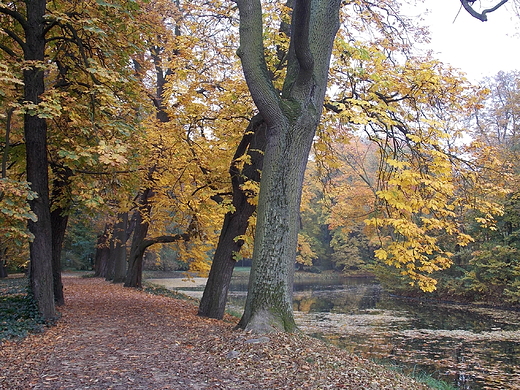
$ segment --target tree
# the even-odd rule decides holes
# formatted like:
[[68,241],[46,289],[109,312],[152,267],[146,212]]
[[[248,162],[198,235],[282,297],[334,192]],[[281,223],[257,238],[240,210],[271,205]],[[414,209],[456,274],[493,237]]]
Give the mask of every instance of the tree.
[[37,196],[29,202],[36,217],[36,221],[29,220],[29,229],[35,238],[30,244],[30,273],[31,287],[40,311],[44,319],[48,321],[54,320],[56,316],[53,291],[52,256],[52,230],[50,213],[48,167],[47,154],[47,123],[45,117],[39,112],[38,107],[42,102],[42,96],[45,90],[44,75],[44,66],[46,45],[45,36],[47,24],[44,18],[46,11],[46,0],[37,0],[26,3],[25,16],[18,12],[2,6],[1,10],[14,18],[22,26],[25,37],[25,42],[18,40],[23,49],[24,59],[30,65],[23,71],[24,93],[24,100],[32,109],[27,107],[24,116],[24,130],[26,150],[26,169],[27,179]]
[[339,15],[340,1],[294,1],[291,27],[291,42],[288,57],[287,72],[281,94],[274,87],[270,78],[264,55],[262,15],[261,1],[237,1],[240,15],[240,45],[238,53],[241,60],[245,78],[254,101],[267,126],[266,134],[267,139],[258,205],[253,261],[245,309],[238,326],[242,328],[262,332],[285,330],[292,331],[295,327],[292,311],[292,284],[299,226],[299,211],[303,176],[315,132],[321,115],[327,84],[327,78],[333,42],[339,26]]
[[66,195],[67,189],[71,187],[70,178],[72,175],[72,170],[67,167],[54,167],[54,175],[51,200],[51,213],[52,241],[52,260],[54,300],[58,306],[65,305],[65,300],[63,290],[63,285],[61,279],[61,255],[66,229],[68,222],[68,213],[70,209],[70,197]]
[[[252,173],[258,175],[257,168],[249,167],[244,152],[252,138],[250,132],[245,132],[241,143],[239,130],[245,118],[252,116],[252,104],[246,96],[245,84],[239,76],[232,49],[221,43],[232,40],[233,31],[229,24],[230,6],[200,2],[176,2],[173,8],[171,2],[153,2],[148,18],[154,18],[158,27],[156,37],[150,40],[148,53],[137,61],[144,84],[154,86],[147,91],[156,108],[155,117],[146,121],[146,137],[142,140],[141,163],[141,188],[135,202],[135,226],[129,258],[126,286],[139,286],[143,252],[156,243],[172,242],[182,260],[189,264],[192,271],[207,272],[210,256],[218,236],[218,225],[223,214],[234,207],[229,199],[235,192],[223,178],[226,167],[223,163],[231,159],[233,148],[240,143],[236,156],[237,186],[244,182],[240,175],[241,166],[247,166]],[[215,254],[216,258],[225,246],[218,245]],[[203,17],[198,15],[200,7],[204,7]],[[232,243],[238,233],[229,237]]]
[[[353,2],[349,4],[359,13],[361,22],[352,23],[355,27],[356,31],[361,32],[365,28],[364,24],[373,23],[376,27],[376,34],[377,36],[372,45],[363,45],[354,40],[358,37],[354,34],[345,31],[345,37],[337,43],[335,55],[338,65],[334,70],[333,75],[333,81],[337,86],[346,87],[338,101],[332,103],[332,98],[326,105],[326,107],[337,113],[342,112],[346,121],[350,122],[354,127],[360,125],[370,123],[366,126],[369,130],[374,129],[375,135],[372,136],[380,146],[383,155],[390,156],[393,151],[397,152],[411,149],[416,147],[407,139],[406,132],[408,131],[403,124],[411,120],[417,120],[410,115],[405,115],[401,118],[396,117],[388,107],[393,103],[397,105],[402,104],[405,110],[410,107],[417,109],[428,103],[435,102],[433,90],[437,87],[435,83],[431,91],[426,88],[432,80],[439,76],[431,74],[429,75],[425,72],[419,72],[420,76],[416,82],[412,82],[406,86],[404,91],[400,90],[399,82],[406,84],[416,71],[420,63],[430,59],[422,59],[415,58],[399,67],[397,73],[392,70],[396,63],[395,59],[387,59],[388,53],[398,52],[407,59],[410,55],[410,49],[408,41],[403,35],[399,35],[396,25],[402,26],[407,32],[409,26],[408,22],[401,19],[397,16],[392,8],[391,2],[385,2],[382,6],[382,15],[392,15],[393,22],[389,23],[385,20],[385,16],[377,15],[377,12],[373,10],[374,6],[368,3]],[[294,70],[291,66],[291,59],[298,58],[294,54],[298,51],[289,52],[288,58],[287,77],[276,80],[275,84],[279,83],[280,79],[285,80],[285,85],[280,88],[280,94],[276,88],[271,91],[272,69],[265,65],[263,50],[257,50],[257,56],[249,64],[245,61],[244,53],[239,49],[238,53],[242,55],[242,59],[245,76],[251,90],[255,84],[258,88],[257,92],[263,88],[263,93],[257,93],[256,96],[253,90],[251,92],[257,106],[269,129],[269,124],[261,110],[274,107],[269,105],[272,102],[277,103],[276,99],[280,96],[282,100],[291,94],[286,92],[291,88],[286,86],[291,86],[291,74]],[[262,249],[256,249],[259,247],[258,243],[263,241],[265,237],[259,239],[259,234],[276,237],[270,244],[270,248],[281,248],[273,243],[281,234],[272,228],[279,226],[271,221],[270,230],[267,234],[258,228],[266,221],[258,220],[256,234],[255,249],[258,258],[270,257],[269,253],[262,252]],[[367,67],[376,71],[372,73],[366,69],[364,64],[358,67],[351,67],[348,63],[346,69],[339,67],[344,65],[342,61],[350,61],[350,59],[365,61],[366,60],[375,60]],[[265,279],[276,284],[276,278],[285,279],[292,272],[284,273],[283,267],[288,265],[280,266],[278,263],[278,267],[275,272],[264,270],[260,272],[276,274],[271,281],[267,275]],[[381,80],[373,85],[369,82],[366,86],[366,90],[362,87],[363,92],[355,90],[358,77],[362,84],[366,79],[372,77],[376,80]],[[413,277],[421,278],[423,276],[412,272],[416,269],[414,264],[415,258],[407,258],[405,262]],[[418,161],[426,162],[431,160],[427,153],[422,153],[418,150],[410,152],[413,156],[418,157]],[[438,90],[442,90],[451,100],[456,93],[446,94],[444,88],[449,92],[453,84],[448,77],[446,84],[446,88],[441,82]],[[272,206],[281,200],[274,195],[273,198],[266,201],[269,205],[266,215],[276,208]],[[262,72],[255,74],[251,70],[254,66],[247,67],[253,63],[257,64]],[[421,91],[423,95],[420,102],[415,102],[415,96],[417,91]],[[247,318],[253,315],[248,312],[247,304],[242,323],[247,322]],[[283,112],[281,117],[276,117],[275,123],[283,127]],[[291,46],[292,50],[299,45],[294,44],[296,37],[290,34],[292,39]],[[387,203],[383,196],[380,201],[382,210]],[[254,50],[250,44],[245,52],[250,54]],[[298,225],[297,219],[292,219],[292,227]],[[381,119],[380,127],[373,125],[372,122],[377,122]],[[251,292],[251,287],[248,294],[251,297],[255,296],[256,292]],[[429,264],[425,266],[424,270],[434,269]],[[251,280],[255,280],[255,266],[253,266],[253,274]],[[284,132],[277,133],[273,131],[276,135],[273,139],[278,141],[277,136]],[[266,175],[266,170],[264,169],[262,180],[264,182]],[[400,249],[405,245],[404,242],[397,245]],[[268,129],[268,147],[271,137]],[[252,10],[242,5],[247,12]],[[293,32],[299,30],[293,25]],[[278,156],[288,157],[279,152]],[[423,68],[428,70],[431,65],[428,65]],[[281,257],[287,259],[285,252]],[[293,12],[293,21],[297,13]],[[395,145],[396,149],[391,149],[391,145]],[[392,263],[400,267],[401,263]],[[435,144],[432,149],[439,148]],[[392,217],[388,215],[388,223]],[[265,158],[270,154],[266,151]],[[300,65],[296,60],[298,70]],[[286,107],[288,112],[292,107]],[[271,48],[276,44],[270,43]],[[331,131],[335,131],[334,127],[331,127]],[[415,140],[413,141],[419,145],[421,144]],[[270,286],[265,289],[274,289]],[[241,25],[243,20],[241,12]],[[261,84],[263,79],[266,84]],[[358,94],[363,93],[363,98]],[[241,29],[241,35],[245,30]],[[274,69],[280,69],[280,65]],[[383,164],[387,164],[382,158]],[[439,256],[439,260],[445,259]],[[241,9],[240,2],[239,4],[239,10]],[[355,46],[350,43],[355,42]],[[383,67],[380,65],[387,63]],[[382,114],[385,110],[387,114]],[[281,183],[284,181],[279,181],[276,183]],[[272,3],[265,3],[268,4],[272,6]],[[281,14],[284,12],[277,11]],[[250,21],[247,17],[245,20]],[[260,68],[264,65],[264,69]],[[272,112],[276,112],[275,108]],[[384,178],[380,182],[384,182]],[[465,237],[461,235],[461,239]],[[422,113],[418,115],[421,117]],[[253,264],[259,264],[259,262]]]
[[520,72],[500,72],[494,77],[484,79],[483,84],[489,89],[489,94],[474,115],[471,122],[473,141],[468,147],[475,157],[475,163],[494,168],[487,171],[487,175],[480,185],[487,186],[493,184],[502,188],[502,192],[489,193],[486,200],[496,198],[502,207],[503,212],[495,214],[492,221],[485,213],[467,213],[467,230],[475,239],[470,252],[460,255],[464,259],[460,263],[463,273],[458,280],[447,280],[458,295],[469,295],[477,299],[493,302],[516,304],[520,303],[520,290],[519,285],[520,265],[518,261],[519,239],[519,219],[520,213],[518,189],[520,168],[518,152],[520,145],[519,131],[520,111]]
[[214,318],[223,319],[228,292],[234,267],[237,259],[241,256],[240,252],[245,241],[246,231],[250,224],[250,220],[256,209],[256,193],[247,183],[257,186],[260,181],[260,175],[263,165],[263,153],[265,149],[266,135],[265,123],[260,115],[256,115],[251,121],[245,132],[244,137],[237,148],[229,169],[232,186],[232,210],[226,213],[213,259],[207,283],[199,306],[198,315]]
[[[45,123],[45,144],[41,135],[38,142],[40,154],[51,161],[51,179],[47,178],[47,168],[41,160],[37,167],[46,174],[37,175],[32,186],[38,184],[38,177],[46,181],[37,187],[48,192],[40,194],[38,200],[49,213],[45,211],[35,226],[45,224],[47,214],[52,213],[50,228],[37,230],[46,235],[43,240],[35,236],[33,247],[41,242],[52,242],[55,294],[57,301],[63,302],[60,277],[59,258],[68,215],[72,206],[90,208],[99,206],[110,188],[117,184],[128,186],[135,180],[129,173],[134,167],[127,165],[127,177],[114,178],[115,168],[127,164],[128,160],[122,153],[136,151],[128,143],[139,129],[138,124],[149,108],[145,103],[145,97],[134,78],[131,59],[140,54],[143,37],[148,36],[154,27],[144,17],[137,18],[140,2],[32,2],[26,6],[24,2],[1,3],[0,12],[3,33],[0,41],[2,71],[6,65],[11,83],[21,79],[34,67],[44,89],[39,90],[38,101],[24,98],[22,88],[8,88],[9,93],[2,95],[15,118],[23,114],[31,123],[32,133],[36,131],[35,123]],[[27,53],[35,48],[28,44],[36,36],[39,44],[43,46],[38,54],[46,59],[43,63],[27,57]],[[27,175],[33,177],[29,167],[36,155],[29,144],[34,143],[30,136],[25,139],[27,146]],[[30,10],[37,9],[41,14],[29,23]],[[18,165],[18,160],[10,153],[11,167]],[[47,254],[34,248],[36,259]],[[29,84],[25,82],[25,90],[30,91]],[[6,143],[4,158],[9,148]],[[49,183],[52,188],[49,199]]]

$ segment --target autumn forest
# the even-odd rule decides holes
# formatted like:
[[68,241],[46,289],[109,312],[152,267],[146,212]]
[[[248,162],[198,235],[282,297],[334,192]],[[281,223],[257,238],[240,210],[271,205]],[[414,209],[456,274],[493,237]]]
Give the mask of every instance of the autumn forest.
[[[354,276],[375,276],[386,289],[413,296],[428,296],[465,302],[484,302],[512,307],[520,306],[520,219],[519,166],[520,72],[501,72],[476,84],[468,81],[462,71],[439,61],[421,45],[429,40],[427,28],[401,14],[399,0],[185,1],[181,0],[83,1],[0,1],[0,122],[1,126],[0,231],[0,277],[28,270],[32,294],[43,317],[52,322],[67,299],[61,280],[61,269],[95,270],[95,275],[131,288],[142,288],[143,269],[180,270],[209,277],[197,313],[203,317],[223,319],[231,276],[236,263],[251,265],[248,297],[238,327],[261,332],[296,330],[292,309],[292,283],[294,270],[316,273],[336,272]],[[493,8],[479,13],[470,1],[462,0],[463,7],[476,19],[492,18]]]

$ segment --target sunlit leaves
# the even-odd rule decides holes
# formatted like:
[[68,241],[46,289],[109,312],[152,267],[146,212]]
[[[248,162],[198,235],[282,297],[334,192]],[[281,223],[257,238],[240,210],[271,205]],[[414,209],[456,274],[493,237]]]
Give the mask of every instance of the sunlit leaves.
[[11,260],[21,264],[25,262],[28,248],[28,243],[33,239],[33,235],[29,231],[27,225],[27,221],[37,221],[36,215],[32,212],[28,202],[36,198],[36,194],[30,190],[29,184],[25,182],[21,182],[2,177],[0,180],[0,248],[4,254],[8,256]]
[[299,232],[298,237],[298,241],[296,261],[297,263],[308,266],[313,266],[313,260],[317,259],[317,255],[312,249],[310,241],[309,243],[309,238],[305,235]]
[[[340,37],[337,41],[331,79],[334,87],[327,105],[330,111],[329,121],[320,133],[319,146],[315,149],[320,160],[332,169],[345,171],[331,151],[337,143],[352,143],[353,135],[365,133],[366,142],[377,146],[379,153],[376,174],[370,175],[355,154],[346,152],[343,160],[353,169],[371,191],[372,201],[365,203],[367,231],[377,233],[379,249],[374,253],[379,260],[398,269],[416,285],[427,292],[435,289],[436,280],[430,275],[451,265],[452,249],[455,245],[466,246],[473,240],[464,230],[464,216],[470,209],[479,210],[480,221],[492,227],[494,215],[500,215],[500,207],[497,201],[503,193],[498,183],[487,180],[489,173],[498,166],[491,158],[470,153],[469,149],[461,149],[465,127],[464,119],[480,106],[486,90],[472,86],[454,70],[428,57],[412,57],[405,46],[393,46],[390,38],[368,42],[345,40]],[[335,226],[349,225],[348,218],[334,221]],[[335,209],[341,204],[346,210],[350,207],[347,202],[336,202]],[[342,183],[345,193],[349,193],[350,183]]]

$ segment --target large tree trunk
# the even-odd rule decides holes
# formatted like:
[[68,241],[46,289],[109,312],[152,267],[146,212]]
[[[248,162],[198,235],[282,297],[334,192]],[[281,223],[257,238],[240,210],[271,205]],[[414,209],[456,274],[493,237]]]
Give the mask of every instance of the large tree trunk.
[[120,213],[118,217],[118,222],[114,228],[114,249],[112,254],[114,263],[114,270],[112,280],[115,283],[123,283],[125,279],[126,272],[127,266],[127,258],[126,253],[127,249],[126,244],[127,238],[128,213],[126,212],[124,213]]
[[6,261],[7,263],[7,248],[0,248],[0,278],[6,278],[8,275]]
[[292,311],[292,284],[299,228],[299,213],[303,176],[314,133],[310,129],[315,128],[316,124],[312,118],[304,118],[301,122],[279,129],[269,129],[270,135],[265,153],[258,209],[254,253],[245,311],[241,320],[239,326],[261,332],[280,330],[293,331],[295,327]]
[[[24,130],[26,146],[27,174],[27,179],[31,184],[31,188],[39,196],[30,202],[31,208],[38,218],[37,222],[29,221],[28,226],[35,239],[30,243],[30,275],[31,287],[40,312],[45,320],[54,320],[56,316],[53,291],[52,251],[51,218],[50,219],[47,149],[47,125],[45,119],[27,112],[24,117]],[[37,62],[37,64],[24,69],[24,101],[34,104],[39,104],[44,90],[44,71],[38,64],[44,64],[45,57],[44,18],[46,6],[46,0],[33,0],[26,3],[27,15],[27,23],[25,27],[26,42],[24,48],[24,60]]]
[[292,289],[299,225],[299,211],[303,176],[313,138],[321,115],[327,83],[328,71],[333,42],[339,25],[340,0],[296,0],[294,4],[287,74],[281,96],[271,83],[264,57],[261,1],[257,0],[237,0],[240,13],[240,46],[239,51],[246,80],[254,101],[267,125],[267,140],[258,206],[254,253],[245,310],[238,326],[255,332],[292,331],[296,328],[292,310]]
[[153,192],[151,188],[145,188],[139,196],[138,205],[138,209],[135,214],[135,225],[128,262],[128,266],[126,274],[124,286],[127,287],[142,287],[142,277],[143,259],[144,251],[139,250],[140,246],[147,236],[149,228],[149,216],[151,209],[151,205],[148,199],[152,196]]
[[70,178],[73,172],[68,168],[54,166],[53,171],[56,177],[53,181],[53,186],[51,204],[53,205],[51,213],[52,241],[52,257],[53,279],[54,301],[59,306],[64,305],[65,301],[63,291],[63,286],[61,278],[61,254],[66,230],[68,222],[70,207],[70,199],[66,194],[66,190],[70,184]]
[[98,236],[96,247],[96,251],[94,263],[95,277],[101,277],[106,278],[108,274],[108,266],[110,251],[109,244],[109,240],[111,228],[109,224],[106,223],[104,231],[102,235]]
[[56,305],[60,306],[65,304],[63,289],[63,285],[61,277],[61,253],[66,229],[68,222],[68,216],[63,209],[57,208],[51,212],[52,238],[52,259],[53,281],[54,298]]
[[[257,207],[249,201],[247,196],[240,187],[249,179],[260,183],[260,173],[262,169],[266,138],[265,139],[266,126],[260,115],[253,117],[235,154],[229,170],[233,191],[233,200],[234,212],[228,212],[225,216],[218,243],[213,259],[207,283],[199,306],[198,315],[213,318],[222,319],[225,311],[226,302],[232,275],[236,262],[234,255],[240,252],[243,243],[239,240],[235,237],[245,234],[249,223],[249,219]],[[251,156],[250,164],[245,165],[241,171],[237,166],[236,160],[247,153]]]

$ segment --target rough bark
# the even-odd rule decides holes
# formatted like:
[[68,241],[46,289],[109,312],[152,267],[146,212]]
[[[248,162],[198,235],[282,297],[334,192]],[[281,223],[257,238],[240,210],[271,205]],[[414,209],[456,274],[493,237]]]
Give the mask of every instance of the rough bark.
[[[233,191],[233,212],[228,212],[225,216],[218,243],[213,259],[207,283],[199,306],[198,315],[213,318],[222,319],[225,311],[226,302],[232,275],[236,262],[234,258],[234,253],[239,253],[243,243],[234,239],[238,236],[245,234],[249,223],[249,219],[257,207],[248,201],[247,195],[242,191],[241,186],[245,181],[250,180],[260,182],[260,175],[263,165],[263,152],[266,140],[265,135],[266,127],[261,115],[253,117],[235,154],[229,170]],[[251,163],[247,165],[241,170],[236,166],[236,160],[247,153],[251,156]]]
[[6,249],[2,249],[1,251],[0,266],[0,278],[6,278],[8,275],[6,263]]
[[118,217],[118,222],[114,228],[114,245],[112,254],[113,258],[113,276],[111,280],[115,283],[124,283],[127,266],[126,246],[127,236],[128,214],[127,212],[123,213],[120,213]]
[[142,287],[142,271],[144,251],[139,251],[139,247],[145,239],[148,233],[149,227],[148,217],[151,210],[151,206],[149,199],[152,195],[153,191],[149,188],[145,188],[140,194],[138,201],[139,208],[135,213],[135,226],[128,261],[128,266],[126,274],[124,286],[127,287]]
[[68,222],[68,217],[70,209],[70,198],[67,194],[67,189],[69,188],[72,169],[54,166],[53,170],[55,177],[53,181],[53,186],[51,200],[52,255],[53,281],[54,298],[56,305],[60,306],[65,304],[65,300],[63,290],[63,284],[61,278],[61,254],[66,230]]
[[54,298],[56,305],[61,306],[65,304],[65,301],[61,276],[61,255],[63,242],[68,221],[68,214],[65,214],[61,208],[51,211],[52,241],[52,260],[53,284]]
[[108,261],[110,252],[109,245],[109,240],[111,228],[109,224],[106,224],[104,231],[98,238],[96,246],[96,251],[94,263],[95,277],[101,277],[106,278],[108,274]]
[[[45,119],[27,112],[24,117],[24,131],[26,146],[27,179],[31,184],[31,189],[38,194],[38,197],[30,202],[31,209],[39,219],[35,222],[29,221],[28,226],[35,239],[30,243],[30,277],[32,292],[42,315],[45,320],[51,321],[56,318],[53,290],[51,221],[50,215],[47,149],[47,125]],[[26,3],[27,15],[25,29],[24,60],[43,64],[45,59],[44,17],[46,6],[46,0],[34,0]],[[24,101],[39,105],[44,89],[44,70],[37,66],[30,66],[24,70]]]
[[287,74],[281,96],[272,85],[267,70],[262,42],[262,11],[260,1],[237,0],[240,13],[240,44],[239,53],[246,80],[253,99],[267,125],[267,140],[257,214],[257,221],[253,259],[245,310],[238,326],[255,332],[292,331],[296,328],[292,311],[292,285],[299,227],[299,212],[303,176],[312,142],[321,114],[327,83],[327,78],[333,42],[339,25],[339,15],[340,0],[303,0],[294,2],[291,37]]

